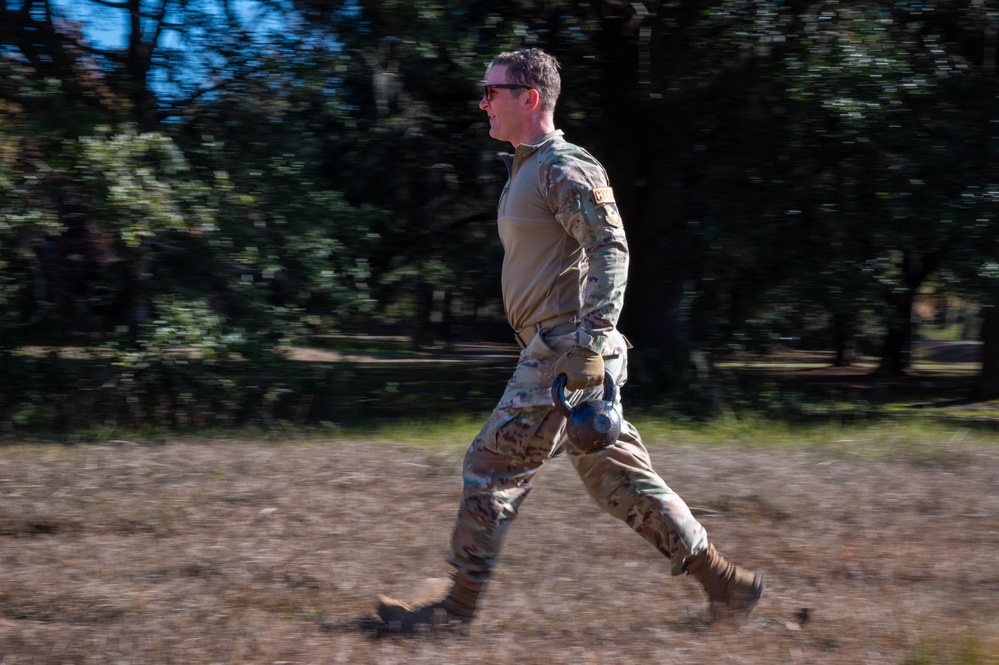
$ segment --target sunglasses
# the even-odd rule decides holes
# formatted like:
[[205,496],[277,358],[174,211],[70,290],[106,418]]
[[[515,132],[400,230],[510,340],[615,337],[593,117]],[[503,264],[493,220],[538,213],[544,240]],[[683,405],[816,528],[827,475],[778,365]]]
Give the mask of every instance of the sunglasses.
[[509,90],[530,89],[533,87],[532,86],[520,84],[488,84],[483,86],[484,97],[487,101],[491,101],[494,95],[496,90],[505,89]]

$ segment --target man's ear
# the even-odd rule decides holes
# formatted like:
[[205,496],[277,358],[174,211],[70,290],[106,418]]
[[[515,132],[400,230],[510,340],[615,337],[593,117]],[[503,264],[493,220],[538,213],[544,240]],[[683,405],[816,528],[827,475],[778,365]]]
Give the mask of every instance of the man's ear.
[[535,110],[540,104],[540,96],[539,92],[535,89],[532,88],[527,90],[527,97],[525,101],[525,106],[527,110]]

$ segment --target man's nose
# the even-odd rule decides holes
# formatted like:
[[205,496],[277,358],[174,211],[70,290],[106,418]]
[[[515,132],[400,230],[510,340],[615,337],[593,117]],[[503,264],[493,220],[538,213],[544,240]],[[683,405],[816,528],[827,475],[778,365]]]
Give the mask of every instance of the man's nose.
[[486,109],[488,105],[488,101],[485,96],[486,95],[484,95],[480,98],[479,107],[482,111]]

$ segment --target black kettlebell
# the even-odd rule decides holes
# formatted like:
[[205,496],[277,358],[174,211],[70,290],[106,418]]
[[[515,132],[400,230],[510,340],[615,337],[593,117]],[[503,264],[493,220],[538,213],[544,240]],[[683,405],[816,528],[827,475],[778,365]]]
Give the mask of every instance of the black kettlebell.
[[614,408],[618,389],[611,373],[605,369],[603,399],[590,399],[582,402],[574,407],[570,406],[565,397],[565,389],[567,378],[564,373],[558,375],[553,382],[551,391],[554,403],[567,419],[566,431],[570,442],[575,448],[584,453],[591,453],[615,444],[621,431],[621,417]]

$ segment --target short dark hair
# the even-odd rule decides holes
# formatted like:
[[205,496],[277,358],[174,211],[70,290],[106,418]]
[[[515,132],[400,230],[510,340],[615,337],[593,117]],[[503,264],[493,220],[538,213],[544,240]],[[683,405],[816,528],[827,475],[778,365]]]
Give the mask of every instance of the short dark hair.
[[555,58],[538,47],[509,52],[504,52],[494,58],[491,67],[506,66],[509,77],[509,83],[516,83],[530,86],[538,91],[542,108],[552,113],[561,90],[561,82],[558,70],[560,66]]

